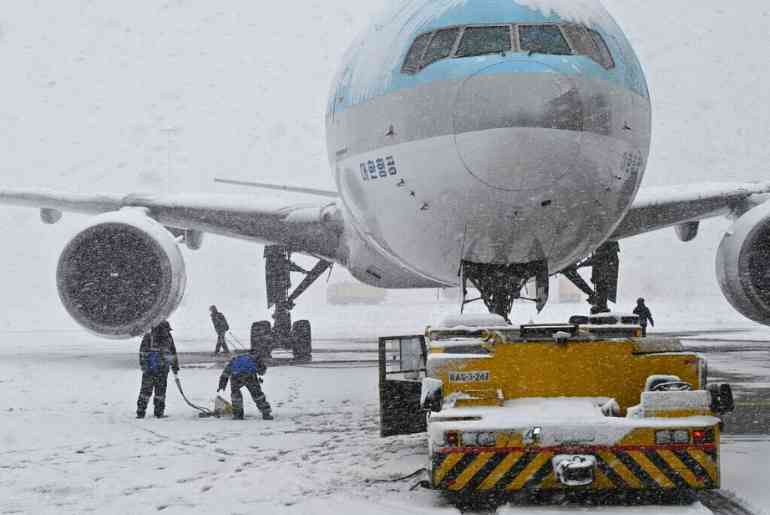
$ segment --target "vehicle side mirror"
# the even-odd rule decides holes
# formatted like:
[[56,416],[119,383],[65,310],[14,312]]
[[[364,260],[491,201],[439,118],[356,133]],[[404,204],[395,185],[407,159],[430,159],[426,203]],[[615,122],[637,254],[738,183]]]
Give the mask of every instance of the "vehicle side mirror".
[[735,407],[734,397],[731,386],[728,384],[711,384],[708,388],[711,395],[711,410],[715,413],[720,415],[734,411]]
[[421,406],[424,410],[432,412],[441,412],[443,405],[443,384],[441,381],[431,378],[425,378],[422,383]]

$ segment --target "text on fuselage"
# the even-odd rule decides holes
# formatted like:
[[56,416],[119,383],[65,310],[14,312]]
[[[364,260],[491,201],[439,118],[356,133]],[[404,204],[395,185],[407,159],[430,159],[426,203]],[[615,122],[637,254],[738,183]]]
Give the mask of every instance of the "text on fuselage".
[[386,156],[388,157],[362,162],[360,165],[361,176],[364,181],[375,180],[381,178],[385,178],[389,176],[394,176],[398,174],[396,162],[394,156]]

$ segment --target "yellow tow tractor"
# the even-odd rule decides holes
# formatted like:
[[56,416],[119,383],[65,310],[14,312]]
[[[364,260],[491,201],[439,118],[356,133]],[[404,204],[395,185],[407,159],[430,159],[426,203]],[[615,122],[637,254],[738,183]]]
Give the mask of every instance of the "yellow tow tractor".
[[434,489],[464,496],[499,496],[508,494],[563,492],[671,495],[677,496],[720,487],[720,415],[733,410],[733,397],[729,384],[708,384],[706,359],[683,349],[680,341],[672,338],[640,338],[640,328],[634,315],[607,314],[572,318],[568,324],[528,325],[514,328],[501,320],[460,318],[427,328],[425,335],[380,338],[381,435],[386,436],[427,431],[430,483]]

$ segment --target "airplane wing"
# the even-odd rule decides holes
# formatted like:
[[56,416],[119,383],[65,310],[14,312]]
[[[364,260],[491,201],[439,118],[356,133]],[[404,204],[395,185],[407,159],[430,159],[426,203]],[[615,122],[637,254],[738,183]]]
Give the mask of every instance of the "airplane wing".
[[53,224],[60,219],[63,211],[87,214],[99,214],[127,208],[144,208],[149,216],[165,226],[187,230],[204,232],[260,242],[285,245],[293,250],[334,260],[336,256],[342,231],[342,219],[336,202],[327,198],[313,203],[292,204],[250,195],[194,194],[156,195],[82,194],[33,189],[5,189],[0,186],[0,204],[40,208],[42,221]]
[[338,198],[339,194],[335,191],[323,190],[312,188],[300,187],[248,181],[236,180],[231,179],[215,178],[214,182],[218,183],[249,187],[288,192],[306,194],[323,197],[334,198]]
[[640,191],[631,208],[611,237],[612,240],[618,240],[665,228],[694,222],[713,217],[727,215],[734,212],[742,212],[765,200],[764,195],[770,193],[770,181],[756,183],[709,183],[668,187],[657,187],[644,189]]

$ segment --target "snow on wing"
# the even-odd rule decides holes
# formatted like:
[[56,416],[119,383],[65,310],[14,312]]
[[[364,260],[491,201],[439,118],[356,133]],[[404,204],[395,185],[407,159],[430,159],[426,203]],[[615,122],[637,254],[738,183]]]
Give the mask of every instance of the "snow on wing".
[[[677,225],[723,215],[744,207],[752,207],[756,204],[762,203],[765,199],[757,196],[770,193],[770,182],[734,184],[726,183],[706,183],[689,185],[648,188],[640,191],[632,206],[611,237],[612,240],[618,240]],[[750,205],[740,206],[744,201],[750,201]]]
[[342,232],[342,219],[336,202],[327,199],[321,202],[302,204],[292,204],[271,199],[248,195],[187,194],[161,195],[80,194],[39,189],[10,189],[0,188],[0,204],[34,207],[44,210],[42,219],[56,221],[59,217],[49,215],[53,212],[64,211],[88,214],[100,214],[127,208],[144,208],[149,216],[164,225],[181,229],[194,230],[265,243],[275,243],[289,246],[294,250],[333,259],[337,257],[340,236]]

